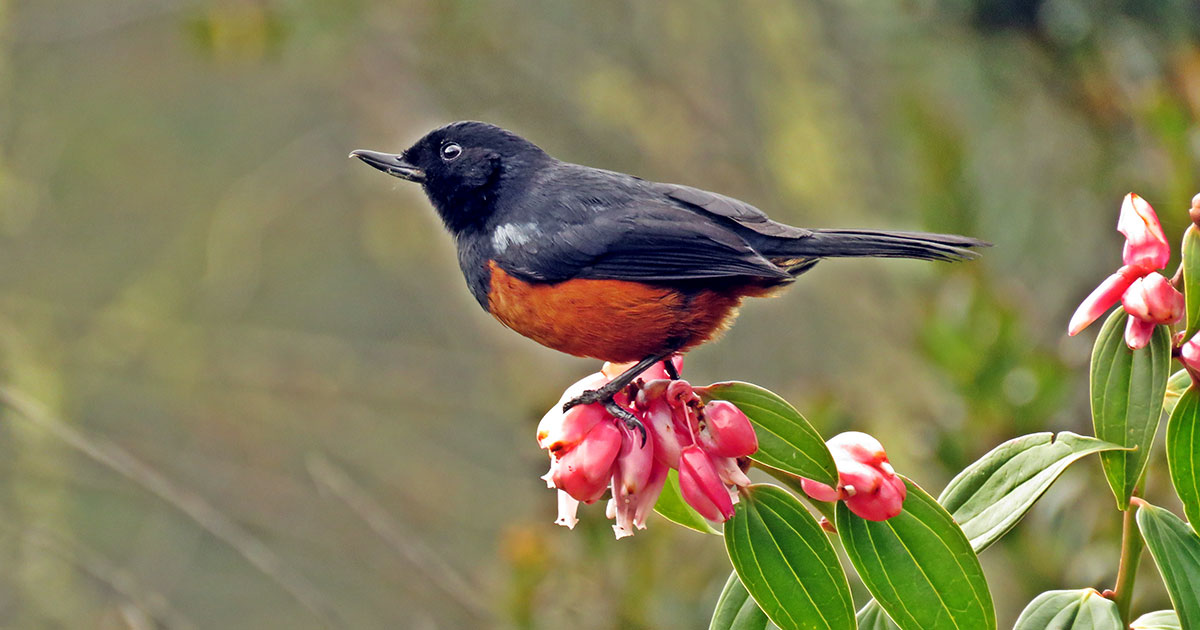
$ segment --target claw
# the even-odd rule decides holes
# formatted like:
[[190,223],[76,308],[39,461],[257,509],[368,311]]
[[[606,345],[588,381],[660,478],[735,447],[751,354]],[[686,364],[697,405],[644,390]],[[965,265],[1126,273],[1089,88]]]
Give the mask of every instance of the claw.
[[637,431],[641,438],[641,446],[644,447],[647,440],[647,431],[643,423],[631,412],[610,399],[605,402],[605,409],[614,417],[621,420],[629,429]]
[[669,352],[660,355],[648,357],[619,375],[598,389],[585,391],[575,398],[563,404],[562,409],[564,413],[576,406],[583,404],[591,404],[602,402],[607,410],[615,417],[620,419],[631,429],[636,429],[642,437],[643,447],[647,440],[647,432],[645,427],[631,412],[616,404],[613,399],[616,394],[629,385],[642,372],[649,367],[660,361],[665,361],[664,367],[673,378],[678,379],[678,374],[669,358],[673,352]]

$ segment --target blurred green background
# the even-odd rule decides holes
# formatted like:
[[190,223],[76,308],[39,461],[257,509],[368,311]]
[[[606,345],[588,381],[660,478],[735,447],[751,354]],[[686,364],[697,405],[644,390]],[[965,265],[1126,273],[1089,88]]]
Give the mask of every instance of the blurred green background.
[[[1088,431],[1086,364],[1095,330],[1066,339],[1066,320],[1081,297],[1119,264],[1120,238],[1114,229],[1121,196],[1134,189],[1154,204],[1173,239],[1183,232],[1189,198],[1200,189],[1200,9],[1190,0],[903,0],[695,2],[393,2],[290,0],[0,0],[0,365],[6,409],[0,419],[0,628],[703,628],[729,568],[721,542],[656,519],[633,539],[614,541],[601,505],[583,509],[575,532],[553,526],[555,497],[538,478],[548,462],[533,440],[536,421],[567,385],[598,366],[549,351],[504,329],[476,307],[461,280],[452,247],[419,190],[345,158],[351,148],[399,151],[435,125],[477,118],[514,129],[563,159],[716,190],[755,203],[781,221],[808,226],[922,229],[967,233],[996,243],[979,262],[954,266],[905,261],[833,261],[821,264],[784,297],[750,303],[725,339],[691,353],[684,373],[691,381],[751,380],[786,396],[827,435],[851,428],[873,432],[888,446],[894,465],[936,494],[955,471],[1003,440],[1035,430]],[[1070,471],[1005,543],[982,555],[1004,627],[1037,592],[1050,588],[1111,587],[1118,557],[1119,518],[1094,458]],[[1166,606],[1147,559],[1135,611]],[[1150,471],[1151,499],[1173,507],[1164,471]]]

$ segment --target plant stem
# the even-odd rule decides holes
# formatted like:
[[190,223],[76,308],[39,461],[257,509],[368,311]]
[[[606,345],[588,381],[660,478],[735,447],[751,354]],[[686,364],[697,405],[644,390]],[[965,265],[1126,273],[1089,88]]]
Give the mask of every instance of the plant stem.
[[1124,511],[1121,555],[1116,584],[1113,590],[1113,599],[1117,607],[1123,623],[1128,624],[1130,620],[1130,609],[1136,572],[1144,545],[1135,521],[1136,507],[1131,505]]

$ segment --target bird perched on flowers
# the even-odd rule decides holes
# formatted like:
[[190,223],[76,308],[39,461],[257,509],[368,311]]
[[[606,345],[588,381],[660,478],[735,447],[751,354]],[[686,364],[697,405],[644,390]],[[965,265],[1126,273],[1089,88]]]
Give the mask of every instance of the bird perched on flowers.
[[953,261],[976,257],[970,249],[987,244],[974,238],[944,234],[846,229],[805,229],[772,221],[761,210],[739,200],[688,186],[650,182],[630,175],[559,161],[519,135],[484,122],[458,122],[433,130],[399,155],[357,149],[350,155],[394,177],[420,183],[456,243],[459,262],[471,292],[482,307],[508,327],[547,346],[566,353],[618,363],[638,361],[622,375],[565,403],[565,407],[598,402],[645,434],[637,418],[613,403],[613,396],[648,367],[709,340],[730,323],[743,298],[771,295],[826,257],[890,257]]

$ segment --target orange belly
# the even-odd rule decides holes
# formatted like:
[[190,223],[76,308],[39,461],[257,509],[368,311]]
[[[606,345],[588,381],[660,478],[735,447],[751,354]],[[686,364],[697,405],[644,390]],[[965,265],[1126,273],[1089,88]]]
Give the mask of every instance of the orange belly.
[[762,287],[748,287],[718,291],[704,290],[688,293],[664,286],[617,280],[575,279],[551,284],[529,283],[510,275],[490,261],[491,279],[488,301],[488,311],[506,326],[546,346],[569,354],[617,362],[637,361],[666,351],[684,351],[710,339],[732,321],[743,295],[762,294]]

